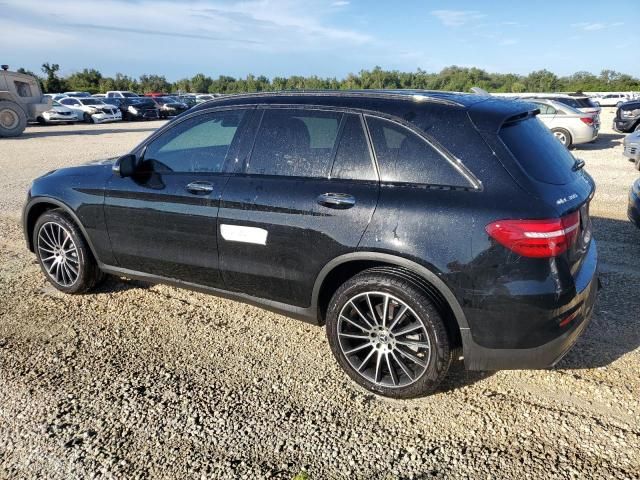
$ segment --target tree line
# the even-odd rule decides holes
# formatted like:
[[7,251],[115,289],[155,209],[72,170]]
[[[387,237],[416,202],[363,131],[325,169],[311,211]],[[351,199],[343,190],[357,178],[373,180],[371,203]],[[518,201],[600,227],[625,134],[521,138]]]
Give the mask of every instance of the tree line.
[[584,71],[561,77],[545,69],[531,72],[527,75],[491,73],[482,69],[453,66],[447,67],[436,74],[419,69],[414,72],[403,72],[395,70],[385,70],[377,66],[371,70],[362,70],[356,74],[352,73],[341,79],[312,76],[278,76],[271,78],[249,74],[244,79],[221,75],[216,78],[201,73],[170,83],[164,75],[146,74],[136,78],[120,73],[112,77],[103,75],[99,70],[87,68],[63,77],[59,74],[60,64],[43,63],[42,74],[38,75],[22,68],[17,70],[37,77],[44,91],[50,93],[69,91],[85,91],[96,93],[112,90],[128,90],[141,93],[152,92],[218,93],[222,94],[266,91],[312,89],[374,89],[391,88],[426,89],[468,92],[472,86],[479,87],[491,92],[513,93],[530,92],[619,91],[640,91],[640,78],[611,70],[602,70],[599,75]]

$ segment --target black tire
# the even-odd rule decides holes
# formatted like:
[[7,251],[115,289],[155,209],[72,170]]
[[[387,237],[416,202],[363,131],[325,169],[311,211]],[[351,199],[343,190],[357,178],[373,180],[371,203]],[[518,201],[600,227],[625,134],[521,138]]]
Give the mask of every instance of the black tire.
[[638,122],[635,126],[633,130],[635,132],[640,132],[640,122]]
[[[412,398],[433,393],[447,373],[451,360],[451,343],[442,316],[423,288],[410,277],[388,268],[373,268],[360,273],[347,281],[336,290],[328,306],[326,317],[326,332],[331,349],[338,363],[351,379],[368,390],[380,395],[393,398]],[[352,328],[353,323],[342,320],[346,315],[353,315],[360,310],[351,306],[367,296],[370,292],[370,302],[377,315],[373,329],[379,329],[378,323],[386,325],[383,333],[373,333],[362,327],[352,330],[360,335],[360,329],[366,338],[346,346],[344,338],[350,343],[350,335],[344,328]],[[429,348],[422,351],[399,345],[401,340],[428,344]],[[387,303],[388,320],[382,321],[383,300],[376,300],[376,294],[381,299],[388,298]],[[361,357],[371,358],[376,357],[376,366],[373,379],[367,378],[375,367]],[[424,364],[420,366],[407,360],[406,353],[410,353]],[[418,339],[412,339],[401,333],[404,329],[416,332],[410,335]],[[373,320],[370,308],[365,314],[368,320]],[[361,349],[356,353],[346,356],[353,349]],[[360,364],[361,374],[353,364]],[[399,314],[406,305],[405,316]],[[394,314],[403,320],[395,321]],[[412,375],[406,374],[406,366]],[[401,365],[398,358],[406,365]],[[410,321],[414,324],[404,323]]]
[[560,128],[555,128],[551,130],[554,135],[566,148],[570,148],[572,145],[572,137],[570,133],[566,129]]
[[83,119],[85,123],[93,123],[92,117],[93,116],[88,113],[85,112],[83,115]]
[[45,125],[46,123],[45,119],[41,116],[40,116],[36,118],[37,122],[37,123],[41,125]]
[[[80,230],[69,215],[61,209],[54,209],[46,212],[37,219],[32,235],[34,250],[41,268],[47,279],[53,286],[64,293],[73,294],[83,293],[95,287],[103,277],[102,273],[89,247]],[[43,255],[50,255],[51,246],[47,240],[57,226],[70,236],[70,241],[62,245],[69,247],[72,240],[75,253],[68,256],[67,265],[73,266],[77,271],[75,280],[70,279],[64,284],[56,278],[55,269],[52,265],[55,261],[51,261]],[[69,271],[73,273],[73,270],[69,267]],[[40,238],[41,230],[43,239]]]
[[16,137],[23,133],[27,125],[27,117],[23,109],[13,101],[3,100],[0,103],[0,137]]

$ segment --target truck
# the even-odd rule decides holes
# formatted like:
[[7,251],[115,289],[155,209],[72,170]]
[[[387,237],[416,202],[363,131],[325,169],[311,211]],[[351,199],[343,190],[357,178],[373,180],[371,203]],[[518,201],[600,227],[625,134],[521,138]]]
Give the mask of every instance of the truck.
[[52,100],[44,96],[37,80],[32,75],[10,71],[8,65],[1,65],[0,76],[0,137],[15,137],[21,135],[24,131],[28,121],[35,122],[43,113],[51,108]]

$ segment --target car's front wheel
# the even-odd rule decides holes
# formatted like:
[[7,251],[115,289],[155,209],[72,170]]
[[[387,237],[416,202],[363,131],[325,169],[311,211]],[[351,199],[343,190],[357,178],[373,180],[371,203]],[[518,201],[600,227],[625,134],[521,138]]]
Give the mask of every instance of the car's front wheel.
[[66,293],[82,293],[94,287],[101,278],[102,274],[81,232],[70,217],[62,209],[54,209],[46,212],[37,219],[33,232],[33,245],[39,263],[43,272],[51,284],[56,288]]
[[451,359],[451,348],[445,324],[438,310],[423,289],[413,280],[383,269],[370,269],[355,276],[338,288],[330,302],[326,318],[326,331],[332,351],[339,364],[354,381],[377,394],[395,398],[409,398],[428,394],[433,392],[447,373]]

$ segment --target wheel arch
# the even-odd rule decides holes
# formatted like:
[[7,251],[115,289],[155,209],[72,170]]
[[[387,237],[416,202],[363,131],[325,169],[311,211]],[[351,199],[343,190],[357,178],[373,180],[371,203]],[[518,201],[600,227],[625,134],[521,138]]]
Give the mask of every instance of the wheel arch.
[[390,254],[377,252],[354,252],[337,257],[329,262],[320,272],[315,282],[312,295],[312,306],[316,308],[318,323],[323,324],[328,303],[333,293],[338,286],[352,276],[368,268],[381,267],[393,267],[413,273],[423,282],[422,286],[427,292],[431,296],[444,307],[448,309],[452,320],[456,323],[450,327],[457,327],[454,333],[458,340],[463,339],[462,330],[469,328],[465,315],[457,299],[449,287],[432,271],[426,267],[406,258]]
[[30,251],[34,253],[33,236],[33,230],[38,218],[47,211],[55,209],[61,209],[68,214],[80,230],[95,259],[98,260],[94,246],[82,223],[74,212],[72,208],[59,200],[48,197],[35,197],[30,200],[24,208],[23,217],[23,226],[25,238]]

